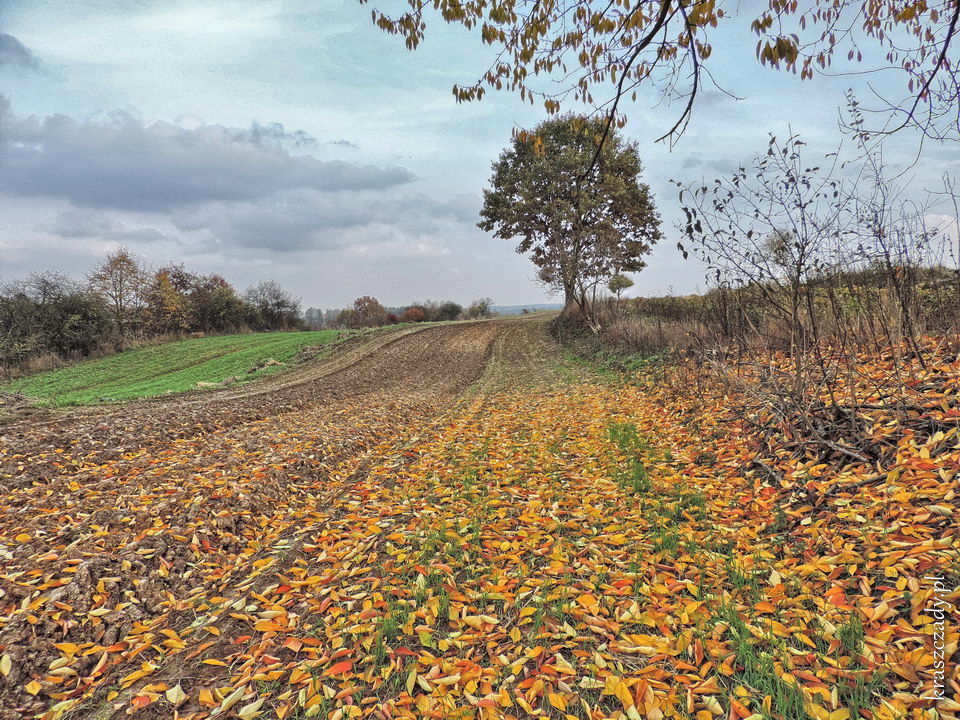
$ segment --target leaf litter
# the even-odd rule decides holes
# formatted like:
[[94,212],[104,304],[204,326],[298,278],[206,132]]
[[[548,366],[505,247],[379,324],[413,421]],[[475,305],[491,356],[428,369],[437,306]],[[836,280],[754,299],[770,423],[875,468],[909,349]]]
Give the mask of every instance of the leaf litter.
[[[433,345],[415,335],[343,372],[341,391],[353,384],[353,399],[261,413],[262,417],[128,450],[108,459],[86,444],[41,458],[4,448],[0,646],[0,718],[38,717],[243,718],[631,718],[813,718],[823,719],[929,717],[934,631],[926,609],[934,590],[924,577],[958,578],[955,501],[960,452],[956,427],[925,434],[888,430],[894,461],[880,481],[856,482],[878,468],[827,464],[787,450],[772,458],[781,481],[755,467],[757,448],[746,428],[731,421],[723,396],[705,396],[716,412],[692,412],[689,400],[654,382],[521,382],[546,375],[553,360],[529,351],[539,342],[535,323],[480,324],[438,331]],[[958,715],[955,664],[938,717]],[[948,657],[956,653],[959,623],[950,624],[945,635]],[[451,400],[478,377],[482,392]],[[458,378],[438,390],[444,372]]]

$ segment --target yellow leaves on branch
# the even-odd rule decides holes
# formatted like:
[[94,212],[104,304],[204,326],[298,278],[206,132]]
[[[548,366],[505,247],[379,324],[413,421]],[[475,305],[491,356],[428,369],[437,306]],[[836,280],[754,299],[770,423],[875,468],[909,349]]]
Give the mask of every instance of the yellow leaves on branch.
[[[548,113],[559,113],[562,103],[572,99],[623,120],[616,110],[622,96],[635,97],[637,89],[646,83],[665,96],[688,98],[694,103],[715,48],[708,40],[708,29],[717,27],[726,14],[715,0],[693,0],[685,2],[625,0],[558,0],[551,2],[445,2],[423,3],[413,0],[410,11],[392,18],[374,9],[373,24],[388,33],[401,35],[411,50],[422,42],[431,10],[446,22],[477,29],[481,43],[496,47],[494,62],[471,83],[454,85],[453,93],[459,103],[481,99],[486,88],[517,91],[522,102],[539,100]],[[897,69],[908,96],[885,98],[877,111],[913,114],[925,102],[930,115],[943,115],[945,124],[917,119],[918,126],[936,137],[954,136],[957,123],[949,124],[957,105],[957,78],[949,62],[960,11],[953,2],[929,3],[925,0],[901,2],[851,2],[844,0],[772,0],[747,9],[750,29],[760,38],[755,52],[761,64],[799,74],[809,80],[818,72],[826,75],[836,56],[845,55],[853,73]],[[665,138],[678,132],[688,114],[683,113]],[[723,55],[731,53],[723,37],[717,50]],[[736,12],[731,22],[741,21]],[[606,84],[608,92],[596,89]]]

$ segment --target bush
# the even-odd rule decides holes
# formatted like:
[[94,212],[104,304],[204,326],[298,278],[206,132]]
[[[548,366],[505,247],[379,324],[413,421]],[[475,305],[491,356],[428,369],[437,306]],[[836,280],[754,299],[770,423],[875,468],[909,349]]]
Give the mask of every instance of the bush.
[[452,321],[458,319],[463,311],[463,307],[457,303],[452,301],[446,301],[440,305],[437,311],[437,320],[442,321]]
[[380,327],[388,323],[388,313],[377,299],[371,296],[363,296],[355,300],[352,307],[341,312],[338,319],[341,324],[350,328]]
[[[245,293],[246,302],[238,297],[233,287],[219,275],[200,276],[186,271],[181,265],[169,265],[151,274],[131,255],[121,248],[95,267],[86,283],[81,283],[56,272],[39,273],[0,285],[0,366],[25,370],[27,361],[51,352],[62,359],[108,352],[142,342],[157,339],[165,340],[191,332],[237,332],[251,328],[264,330],[297,329],[301,327],[299,301],[274,282],[260,282]],[[122,281],[122,292],[114,286]]]
[[49,353],[65,356],[80,356],[92,353],[111,330],[111,320],[104,302],[81,285],[58,273],[37,273],[24,280],[8,284],[0,289],[0,365],[17,365],[37,356]]
[[426,319],[426,315],[423,309],[417,306],[413,306],[406,309],[400,316],[400,321],[406,323],[413,323],[424,322]]
[[493,300],[490,297],[474,300],[466,311],[467,318],[472,319],[480,319],[493,317],[492,309]]

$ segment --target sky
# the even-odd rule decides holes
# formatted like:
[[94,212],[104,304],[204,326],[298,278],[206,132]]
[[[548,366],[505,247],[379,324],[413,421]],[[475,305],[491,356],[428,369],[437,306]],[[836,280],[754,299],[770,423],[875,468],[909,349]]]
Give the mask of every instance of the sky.
[[[41,270],[58,270],[80,278],[94,263],[122,244],[155,267],[175,261],[196,272],[222,274],[240,290],[262,279],[275,279],[302,299],[303,307],[341,307],[362,295],[373,295],[389,306],[427,299],[468,301],[489,296],[498,304],[533,304],[552,300],[515,246],[475,227],[491,165],[517,128],[530,128],[547,116],[510,92],[488,93],[479,103],[457,104],[450,90],[455,83],[471,84],[493,59],[477,35],[433,19],[422,47],[412,52],[370,23],[370,8],[354,0],[73,0],[5,0],[0,7],[0,277],[10,279]],[[674,148],[654,141],[674,123],[679,107],[656,103],[649,94],[623,106],[629,120],[622,133],[639,143],[647,181],[663,219],[664,235],[628,296],[694,292],[705,288],[704,268],[677,252],[679,205],[673,179],[689,182],[727,174],[766,149],[769,134],[799,133],[815,156],[831,152],[844,140],[837,123],[847,87],[869,96],[866,78],[819,78],[811,82],[759,66],[750,29],[750,0],[713,34],[712,75],[721,89],[705,87],[688,130]],[[918,139],[905,132],[889,141],[886,161],[909,169],[903,180],[913,192],[935,187],[942,172],[960,160],[956,147],[921,148]]]

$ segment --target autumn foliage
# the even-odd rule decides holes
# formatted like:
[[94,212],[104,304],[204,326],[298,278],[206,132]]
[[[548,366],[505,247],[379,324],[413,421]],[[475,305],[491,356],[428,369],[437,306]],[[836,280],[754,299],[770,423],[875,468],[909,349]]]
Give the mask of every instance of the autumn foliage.
[[426,316],[422,308],[418,307],[409,307],[399,317],[400,322],[422,322],[425,320]]
[[57,272],[36,272],[23,279],[0,282],[0,370],[30,370],[30,362],[50,356],[48,366],[94,354],[108,354],[143,342],[181,336],[188,332],[221,334],[248,329],[264,331],[298,329],[301,325],[299,301],[274,281],[260,281],[239,295],[229,282],[218,274],[200,275],[188,271],[183,265],[173,264],[153,270],[123,246],[110,253],[90,270],[84,283]]

